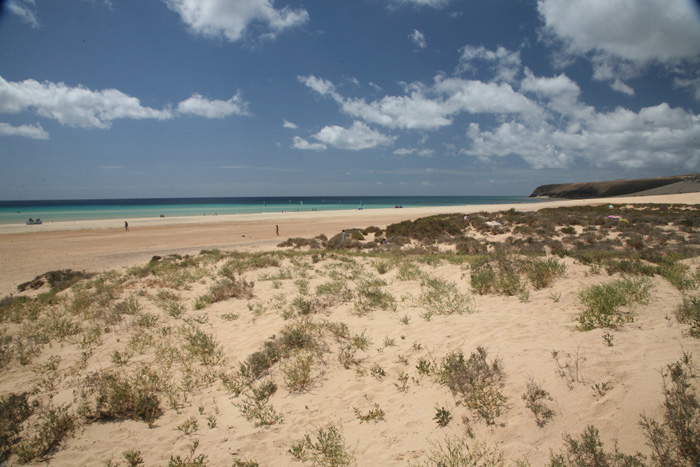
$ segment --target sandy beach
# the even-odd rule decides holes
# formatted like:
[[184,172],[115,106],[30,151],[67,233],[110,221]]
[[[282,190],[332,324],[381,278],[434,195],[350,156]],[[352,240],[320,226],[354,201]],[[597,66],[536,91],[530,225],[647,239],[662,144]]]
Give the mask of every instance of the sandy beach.
[[[204,249],[243,249],[247,251],[257,251],[274,248],[281,240],[292,237],[311,237],[321,234],[332,236],[344,229],[376,226],[383,228],[390,224],[437,214],[456,213],[494,212],[511,209],[530,211],[547,208],[583,205],[637,203],[671,203],[700,204],[700,193],[691,193],[583,200],[560,200],[529,204],[464,206],[338,211],[297,212],[178,217],[129,220],[130,230],[125,232],[122,222],[113,220],[60,222],[37,225],[12,224],[0,226],[0,263],[5,271],[0,282],[0,294],[10,294],[18,283],[30,280],[37,275],[56,269],[99,271],[130,266],[148,261],[153,255],[192,254]],[[276,235],[275,225],[280,225],[280,236]]]
[[[130,465],[125,451],[138,452],[146,465],[324,465],[307,444],[305,455],[294,456],[295,443],[331,428],[340,430],[353,466],[427,465],[448,439],[463,439],[503,454],[507,465],[546,465],[552,453],[562,451],[564,435],[577,436],[592,424],[608,450],[617,442],[621,452],[652,454],[639,423],[642,414],[661,419],[664,369],[687,353],[700,361],[700,342],[674,317],[680,303],[697,289],[681,291],[659,275],[648,278],[651,290],[648,301],[634,306],[635,322],[609,329],[577,330],[575,315],[582,310],[579,294],[584,288],[622,277],[597,271],[570,257],[557,258],[565,272],[544,289],[529,286],[513,296],[475,293],[468,264],[411,262],[410,268],[381,258],[291,257],[252,267],[237,266],[239,280],[254,282],[250,293],[210,303],[202,299],[218,281],[229,259],[201,261],[185,285],[168,283],[161,276],[127,274],[128,268],[145,266],[153,256],[198,255],[201,250],[252,252],[281,251],[276,244],[293,237],[334,236],[343,229],[377,227],[442,213],[490,213],[512,209],[523,212],[555,207],[590,205],[630,206],[638,203],[700,205],[700,192],[662,195],[584,200],[561,200],[530,204],[292,213],[129,220],[129,232],[121,222],[109,221],[0,226],[0,296],[18,295],[16,286],[50,270],[67,269],[97,273],[116,271],[105,283],[115,283],[112,300],[79,315],[64,315],[82,331],[45,342],[28,363],[10,359],[0,374],[0,397],[29,390],[43,408],[62,407],[76,418],[74,430],[48,455],[28,461],[29,466]],[[440,366],[448,355],[461,350],[467,359],[482,346],[503,367],[499,412],[490,423],[422,366]],[[146,368],[166,383],[156,389],[162,411],[151,426],[138,417],[85,417],[87,375],[117,374],[140,382]],[[235,386],[234,381],[241,364],[271,341],[279,342],[293,326],[312,326],[315,345],[288,354],[252,383]],[[433,313],[426,292],[430,280],[438,281],[465,308],[455,313]],[[547,391],[543,401],[552,414],[541,426],[524,399],[531,383]],[[209,336],[216,344],[215,363],[187,353],[189,336]],[[20,337],[40,327],[41,317],[33,324],[5,318],[5,334]],[[389,305],[366,305],[360,291],[375,281]],[[75,309],[77,300],[69,288],[63,301],[50,306],[54,317]],[[119,303],[139,303],[114,322],[99,321]],[[300,389],[290,383],[290,376],[302,372],[304,362],[310,362],[309,383]],[[508,236],[467,232],[479,241],[505,242]],[[276,383],[276,392],[254,401],[266,380]],[[331,283],[350,292],[326,298],[321,291]],[[267,422],[258,427],[251,407],[267,410]],[[23,441],[30,441],[37,415],[24,424]],[[682,260],[691,275],[699,268],[697,258]],[[189,456],[191,461],[203,454],[202,464],[171,463]],[[34,296],[47,290],[46,286],[20,295]],[[450,419],[441,427],[440,408]],[[19,465],[16,452],[9,465]],[[98,285],[81,292],[90,295]]]

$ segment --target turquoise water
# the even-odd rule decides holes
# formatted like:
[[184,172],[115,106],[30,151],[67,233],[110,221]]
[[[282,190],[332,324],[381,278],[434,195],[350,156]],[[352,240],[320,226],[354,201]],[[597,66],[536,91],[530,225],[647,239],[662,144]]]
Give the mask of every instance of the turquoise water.
[[240,198],[188,198],[144,199],[81,200],[31,201],[0,201],[0,224],[23,224],[30,218],[51,222],[112,219],[129,220],[140,218],[157,218],[163,215],[167,217],[214,215],[270,212],[313,211],[391,208],[396,206],[409,207],[422,207],[530,203],[540,202],[540,199],[522,197],[436,196],[432,197],[400,196],[385,196],[381,197],[294,197]]

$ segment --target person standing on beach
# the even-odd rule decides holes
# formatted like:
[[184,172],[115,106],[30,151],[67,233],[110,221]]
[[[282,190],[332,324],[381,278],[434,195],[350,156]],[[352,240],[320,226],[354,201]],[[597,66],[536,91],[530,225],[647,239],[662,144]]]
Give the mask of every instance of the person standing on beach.
[[345,243],[346,239],[346,234],[345,230],[342,230],[341,243]]
[[280,226],[276,225],[276,235],[279,236],[279,227]]
[[128,231],[129,229],[128,223],[126,220],[124,224],[125,231]]

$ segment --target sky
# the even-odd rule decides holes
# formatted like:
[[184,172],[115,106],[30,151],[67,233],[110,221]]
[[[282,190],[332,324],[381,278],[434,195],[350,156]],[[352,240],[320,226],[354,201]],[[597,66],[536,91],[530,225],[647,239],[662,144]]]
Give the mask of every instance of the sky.
[[700,172],[700,6],[693,0],[9,0],[0,3],[0,200],[266,196],[431,195],[478,196],[526,196],[542,184],[656,177]]

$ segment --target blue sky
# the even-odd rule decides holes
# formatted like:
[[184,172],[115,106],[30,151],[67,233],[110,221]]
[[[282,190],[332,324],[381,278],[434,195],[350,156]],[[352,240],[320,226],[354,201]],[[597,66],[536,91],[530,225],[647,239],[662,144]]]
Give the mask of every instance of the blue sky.
[[663,176],[700,172],[700,7],[692,0],[164,0],[11,0],[3,2],[0,18],[0,199],[333,195],[528,195],[541,184]]

